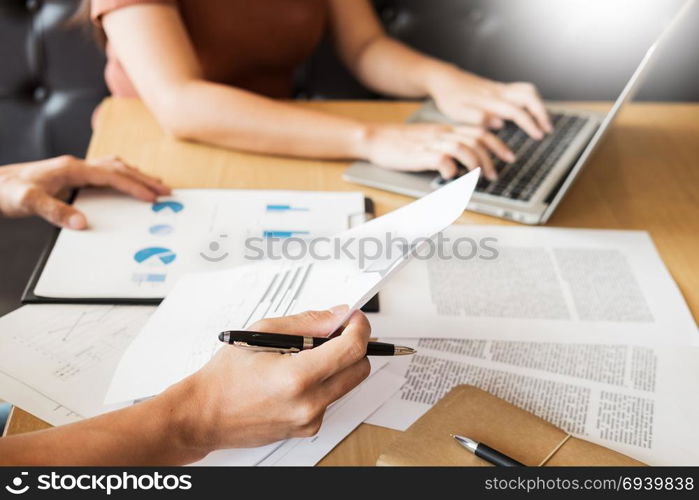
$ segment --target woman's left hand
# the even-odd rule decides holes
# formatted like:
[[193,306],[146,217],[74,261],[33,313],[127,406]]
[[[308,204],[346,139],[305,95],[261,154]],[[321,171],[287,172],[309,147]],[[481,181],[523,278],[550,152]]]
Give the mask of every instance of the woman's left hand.
[[97,186],[111,187],[141,200],[151,202],[161,195],[167,195],[171,190],[159,180],[145,174],[116,157],[111,157],[93,161],[87,161],[67,155],[45,160],[20,164],[10,165],[0,168],[0,214],[9,217],[17,217],[37,215],[58,226],[74,229],[85,229],[87,225],[86,216],[57,197],[63,189],[92,185]]
[[511,120],[533,138],[539,140],[543,138],[544,134],[552,131],[552,126],[544,105],[534,85],[524,82],[502,83],[482,78],[454,67],[449,67],[435,75],[428,84],[429,92],[440,111],[450,118],[458,122],[493,128],[501,128],[506,120]]

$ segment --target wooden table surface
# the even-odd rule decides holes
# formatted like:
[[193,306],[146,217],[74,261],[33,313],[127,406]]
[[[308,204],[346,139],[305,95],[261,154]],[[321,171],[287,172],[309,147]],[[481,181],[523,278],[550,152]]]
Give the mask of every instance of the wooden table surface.
[[[645,230],[650,233],[662,257],[685,297],[696,319],[699,315],[699,170],[699,104],[633,103],[622,111],[605,140],[549,222],[548,226]],[[331,190],[360,190],[375,201],[378,214],[383,214],[411,201],[409,197],[346,183],[340,178],[347,162],[313,161],[246,154],[192,143],[179,142],[165,135],[139,101],[128,99],[108,99],[102,107],[88,153],[89,159],[115,154],[148,172],[163,178],[174,188],[225,188]],[[322,460],[321,465],[373,465],[381,452],[400,432],[363,424]],[[418,104],[405,102],[301,102],[300,105],[367,120],[401,122],[416,108]],[[45,428],[49,425],[14,407],[6,433],[11,434]],[[515,224],[497,218],[466,212],[458,222],[473,224]],[[609,108],[605,103],[584,103],[581,107],[600,110]]]

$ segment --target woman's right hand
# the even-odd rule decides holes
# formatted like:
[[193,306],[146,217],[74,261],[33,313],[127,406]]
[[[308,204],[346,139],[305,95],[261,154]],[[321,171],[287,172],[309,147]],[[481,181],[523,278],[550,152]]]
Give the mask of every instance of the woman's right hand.
[[[291,437],[312,436],[319,430],[325,410],[332,403],[353,389],[369,375],[370,365],[365,356],[370,329],[368,321],[362,312],[355,312],[340,335],[319,347],[292,355],[253,351],[226,345],[198,372],[167,390],[161,397],[165,397],[173,414],[175,427],[180,429],[178,442],[185,443],[190,451],[198,450],[197,456],[203,456],[216,449],[255,447]],[[292,316],[262,320],[251,326],[250,330],[303,335],[326,336],[347,313],[347,306],[339,306],[330,311],[310,311]]]
[[386,168],[409,171],[436,170],[446,179],[450,179],[457,175],[458,169],[456,160],[470,170],[481,166],[486,179],[493,180],[498,177],[491,156],[491,152],[505,162],[513,162],[516,155],[495,135],[480,127],[472,126],[454,126],[438,124],[372,124],[367,126],[364,136],[363,158],[372,163]]

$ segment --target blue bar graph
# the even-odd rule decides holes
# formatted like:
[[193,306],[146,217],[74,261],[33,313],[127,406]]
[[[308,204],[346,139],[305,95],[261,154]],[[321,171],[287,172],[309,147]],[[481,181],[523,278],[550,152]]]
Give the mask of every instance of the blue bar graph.
[[166,281],[167,274],[153,273],[137,273],[132,276],[132,280],[137,283],[142,283],[146,282],[155,283],[162,283]]
[[308,211],[310,208],[302,207],[295,207],[291,205],[285,204],[266,204],[266,211],[271,212],[299,211]]
[[294,236],[303,235],[307,235],[311,233],[308,231],[300,231],[278,230],[267,230],[263,231],[263,238],[289,238]]

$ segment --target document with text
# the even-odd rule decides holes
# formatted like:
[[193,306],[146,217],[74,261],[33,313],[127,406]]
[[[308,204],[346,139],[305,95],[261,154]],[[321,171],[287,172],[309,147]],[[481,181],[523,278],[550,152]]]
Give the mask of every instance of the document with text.
[[699,465],[699,451],[695,445],[699,440],[699,400],[695,397],[699,379],[699,348],[668,346],[652,347],[612,344],[570,344],[461,339],[390,339],[395,342],[416,347],[418,353],[408,359],[392,359],[388,368],[407,380],[400,391],[366,421],[371,424],[405,430],[453,387],[460,384],[474,385],[534,414],[575,435],[615,450],[652,465]]
[[455,225],[442,232],[446,240],[431,254],[419,254],[382,290],[380,314],[371,315],[373,330],[380,337],[431,337],[563,342],[591,342],[633,344],[699,345],[699,332],[679,289],[664,265],[648,234],[638,231]]

